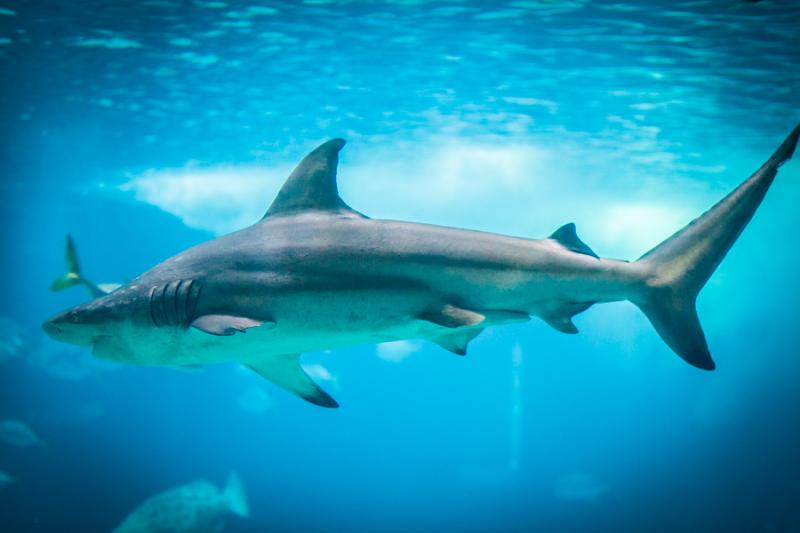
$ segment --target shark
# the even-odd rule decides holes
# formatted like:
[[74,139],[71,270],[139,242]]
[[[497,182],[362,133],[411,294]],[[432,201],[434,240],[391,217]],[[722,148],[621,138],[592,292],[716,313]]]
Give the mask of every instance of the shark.
[[486,328],[528,321],[535,316],[566,335],[579,332],[572,318],[595,304],[627,300],[640,308],[669,347],[686,362],[705,371],[716,368],[696,310],[697,296],[756,212],[782,164],[791,158],[800,136],[799,124],[760,168],[714,206],[635,261],[601,258],[578,237],[574,223],[566,224],[544,239],[531,239],[403,221],[373,219],[350,207],[338,193],[337,170],[344,139],[331,139],[310,152],[291,173],[261,220],[249,227],[197,245],[175,255],[109,293],[62,312],[43,323],[44,331],[55,340],[90,347],[96,357],[142,365],[201,365],[236,360],[278,386],[314,404],[334,408],[339,404],[302,369],[299,358],[306,352],[408,339],[426,339],[457,355],[466,355],[468,344]]

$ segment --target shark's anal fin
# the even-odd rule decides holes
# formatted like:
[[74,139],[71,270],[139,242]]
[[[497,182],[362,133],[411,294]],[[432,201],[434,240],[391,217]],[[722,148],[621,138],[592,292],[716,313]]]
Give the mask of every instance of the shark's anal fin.
[[558,331],[569,334],[577,334],[579,331],[571,319],[576,315],[584,311],[593,305],[595,302],[565,302],[552,307],[541,313],[540,317],[549,325]]
[[578,253],[591,256],[599,259],[598,255],[587,245],[579,238],[576,231],[576,227],[574,223],[568,223],[556,230],[549,238],[556,241],[569,250]]
[[580,332],[569,316],[542,316],[541,318],[550,326],[560,332],[568,334],[576,334]]
[[417,318],[448,328],[456,328],[470,326],[474,326],[484,321],[486,316],[478,312],[469,310],[446,304],[439,309],[425,312],[417,316]]
[[480,310],[486,317],[487,323],[494,325],[504,325],[530,321],[530,314],[524,311],[504,310]]
[[230,315],[213,314],[200,316],[192,322],[191,326],[199,330],[212,335],[223,336],[231,336],[238,332],[244,332],[248,329],[261,326],[274,326],[274,322],[264,322],[250,318]]
[[246,363],[248,367],[261,376],[276,385],[288,391],[313,404],[324,407],[333,408],[340,407],[337,402],[311,379],[302,368],[299,361],[300,354],[290,354],[276,357],[271,357],[259,363]]
[[482,332],[484,328],[469,328],[446,334],[430,340],[436,344],[448,351],[461,356],[466,355],[468,344]]

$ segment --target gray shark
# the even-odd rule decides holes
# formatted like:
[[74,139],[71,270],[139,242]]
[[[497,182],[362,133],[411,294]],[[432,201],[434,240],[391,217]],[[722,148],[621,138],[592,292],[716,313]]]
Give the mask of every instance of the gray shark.
[[599,258],[577,235],[574,224],[564,225],[547,239],[535,240],[408,222],[371,219],[348,206],[338,194],[336,177],[339,153],[346,141],[334,138],[308,154],[288,178],[262,220],[246,229],[194,246],[147,271],[115,291],[53,317],[42,326],[53,339],[91,347],[97,357],[138,364],[191,365],[230,361],[242,362],[273,383],[317,405],[332,407],[339,405],[302,370],[299,360],[303,352],[406,339],[427,339],[456,354],[465,355],[468,343],[487,327],[526,321],[535,315],[562,333],[578,333],[571,317],[598,303],[629,300],[641,309],[670,348],[690,364],[709,371],[715,367],[694,306],[699,292],[750,220],[775,177],[779,166],[791,157],[800,135],[800,124],[760,169],[711,209],[634,262]]

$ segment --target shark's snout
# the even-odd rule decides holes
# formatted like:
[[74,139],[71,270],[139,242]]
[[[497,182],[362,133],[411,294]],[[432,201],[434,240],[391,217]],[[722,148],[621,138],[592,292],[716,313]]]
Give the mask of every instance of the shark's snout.
[[48,320],[42,324],[43,330],[52,338],[56,338],[62,331],[58,324],[52,321],[53,320]]
[[52,339],[73,344],[86,345],[90,344],[95,335],[94,328],[90,325],[85,323],[83,315],[79,307],[77,307],[58,314],[43,323],[42,327],[46,334]]
[[43,323],[42,326],[44,330],[49,336],[53,337],[62,333],[63,333],[68,326],[68,324],[77,322],[77,313],[73,310],[68,310],[52,317]]

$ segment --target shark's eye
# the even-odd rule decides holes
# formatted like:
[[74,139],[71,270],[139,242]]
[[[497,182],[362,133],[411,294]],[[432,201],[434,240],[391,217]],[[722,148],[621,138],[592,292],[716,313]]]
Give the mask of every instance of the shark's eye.
[[68,320],[73,323],[77,323],[79,320],[79,313],[76,311],[71,311],[68,315]]

